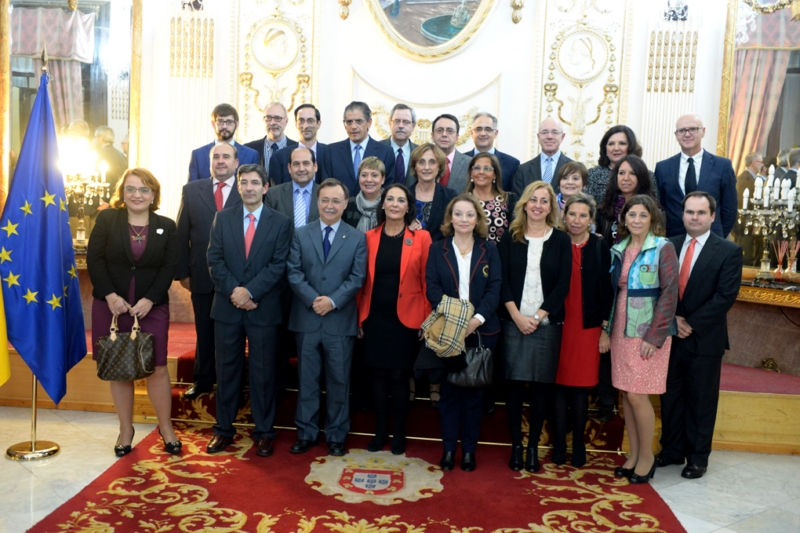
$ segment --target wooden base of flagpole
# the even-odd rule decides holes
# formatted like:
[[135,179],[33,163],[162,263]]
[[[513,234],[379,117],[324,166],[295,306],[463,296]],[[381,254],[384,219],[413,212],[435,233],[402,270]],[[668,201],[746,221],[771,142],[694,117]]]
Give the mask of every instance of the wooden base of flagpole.
[[31,428],[31,440],[13,445],[6,450],[6,458],[18,461],[30,461],[43,459],[57,455],[60,451],[59,445],[53,442],[47,441],[36,441],[37,405],[38,380],[35,375],[32,378],[32,405]]

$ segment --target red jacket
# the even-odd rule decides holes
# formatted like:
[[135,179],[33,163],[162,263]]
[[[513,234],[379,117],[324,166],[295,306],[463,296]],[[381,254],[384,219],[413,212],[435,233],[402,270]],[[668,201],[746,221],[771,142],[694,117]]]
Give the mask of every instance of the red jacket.
[[[397,298],[397,314],[402,324],[411,329],[419,329],[431,311],[431,307],[426,297],[426,265],[430,247],[432,242],[429,232],[422,230],[412,231],[406,227],[404,237],[401,257],[400,288]],[[367,259],[367,274],[365,282],[357,297],[357,301],[359,316],[359,328],[369,315],[377,254],[383,225],[366,232],[368,258]]]

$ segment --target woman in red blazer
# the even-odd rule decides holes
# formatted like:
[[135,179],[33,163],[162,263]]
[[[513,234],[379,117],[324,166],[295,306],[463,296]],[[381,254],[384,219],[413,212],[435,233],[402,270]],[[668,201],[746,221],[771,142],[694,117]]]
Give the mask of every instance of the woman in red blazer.
[[359,337],[363,338],[365,363],[372,373],[372,388],[376,419],[376,434],[367,449],[374,452],[382,449],[388,437],[388,421],[390,396],[394,412],[392,454],[399,455],[405,452],[405,424],[410,378],[414,362],[419,351],[421,325],[432,309],[426,298],[425,269],[432,238],[426,230],[410,230],[408,226],[416,219],[415,199],[407,187],[395,183],[383,191],[377,217],[378,226],[367,232],[368,266],[366,280],[358,296],[359,322]]

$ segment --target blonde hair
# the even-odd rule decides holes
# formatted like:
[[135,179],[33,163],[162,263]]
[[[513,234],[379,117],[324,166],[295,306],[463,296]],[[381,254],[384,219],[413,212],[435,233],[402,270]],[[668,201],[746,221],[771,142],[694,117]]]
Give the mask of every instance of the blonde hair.
[[452,222],[452,214],[455,204],[462,201],[470,203],[475,209],[477,217],[477,221],[473,233],[484,239],[488,238],[488,225],[483,208],[475,196],[470,193],[461,193],[451,200],[446,209],[444,217],[444,221],[440,228],[441,231],[444,236],[450,236],[454,234],[454,230]]
[[552,186],[545,182],[539,180],[531,183],[525,188],[514,208],[514,216],[509,228],[513,239],[521,243],[525,243],[525,235],[527,227],[527,214],[525,211],[525,206],[536,190],[544,188],[548,193],[551,209],[547,216],[545,221],[548,226],[558,228],[561,226],[559,220],[559,211],[555,194]]

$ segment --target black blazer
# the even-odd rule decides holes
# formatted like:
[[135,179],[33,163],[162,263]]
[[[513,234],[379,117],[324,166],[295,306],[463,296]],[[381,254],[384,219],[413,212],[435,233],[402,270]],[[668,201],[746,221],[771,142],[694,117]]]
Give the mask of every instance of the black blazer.
[[[477,329],[481,334],[492,335],[499,333],[500,325],[497,310],[500,299],[502,269],[497,248],[494,244],[476,236],[473,248],[470,267],[470,290],[469,299],[475,308],[475,314],[481,314],[486,321]],[[435,242],[431,245],[426,268],[426,296],[434,309],[438,306],[444,295],[459,298],[459,276],[457,259],[453,247],[453,236]]]
[[[504,191],[512,191],[514,177],[520,165],[520,161],[516,158],[510,155],[495,149],[494,155],[496,156],[501,166],[501,179]],[[472,158],[476,153],[476,149],[474,148],[464,154]]]
[[[691,272],[683,297],[679,301],[675,315],[685,318],[693,330],[692,334],[685,339],[673,336],[673,348],[680,346],[690,352],[701,356],[722,357],[729,347],[726,315],[736,301],[741,284],[743,260],[742,248],[733,242],[723,239],[712,232],[702,249]],[[684,244],[688,244],[685,235],[669,238],[674,246],[679,259]]]
[[[244,144],[244,146],[257,152],[259,156],[259,163],[263,168],[264,164],[264,155],[265,145],[268,141],[268,137],[265,135],[264,137]],[[286,137],[287,144],[284,148],[288,148],[290,150],[298,145],[298,142]],[[270,167],[272,166],[271,163],[274,154],[270,161]],[[276,154],[281,151],[279,149]]]
[[604,320],[608,320],[611,312],[614,294],[610,276],[611,258],[609,244],[602,238],[590,233],[588,243],[582,248],[581,263],[581,278],[583,325],[584,329],[600,327]]
[[[323,155],[318,158],[321,169],[321,180],[332,177],[337,179],[347,187],[351,196],[357,195],[360,190],[360,186],[354,168],[349,138],[341,141],[327,145]],[[394,176],[395,156],[391,148],[370,137],[361,159],[376,155],[384,164],[386,172],[384,186],[387,186],[394,182]]]
[[109,208],[99,213],[89,240],[87,255],[87,268],[93,287],[92,296],[103,301],[110,293],[116,293],[121,297],[127,299],[131,278],[135,278],[135,302],[127,302],[132,305],[142,298],[147,298],[157,305],[169,302],[168,291],[175,276],[178,252],[176,225],[174,221],[168,218],[151,212],[149,216],[149,226],[145,249],[139,261],[133,260],[129,230],[127,208]]
[[[541,154],[531,160],[524,163],[519,166],[513,178],[513,186],[512,190],[520,197],[526,186],[533,182],[542,180],[541,167]],[[559,193],[558,174],[562,166],[572,160],[562,152],[555,166],[551,185],[557,195]]]
[[[300,145],[294,141],[291,147],[287,141],[287,146],[279,150],[271,157],[268,170],[268,174],[271,185],[278,185],[284,183],[290,183],[292,180],[288,168],[291,158],[291,153]],[[320,161],[324,156],[327,145],[317,142],[316,151],[316,161],[318,168],[314,178],[315,183],[320,183],[322,174]]]
[[[437,182],[436,184],[429,218],[425,228],[430,234],[433,241],[440,240],[444,238],[440,228],[444,220],[444,215],[448,204],[457,195],[456,191],[442,185]],[[412,194],[416,194],[414,188],[411,188]]]
[[[544,244],[540,264],[540,269],[544,299],[541,308],[548,312],[551,323],[556,324],[563,323],[565,315],[564,301],[569,290],[572,264],[570,237],[564,232],[554,228],[552,235]],[[528,244],[518,242],[512,239],[512,234],[510,230],[503,235],[498,246],[502,263],[503,279],[500,313],[502,318],[510,320],[510,316],[504,304],[512,301],[520,308],[527,268]]]

